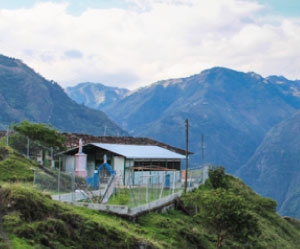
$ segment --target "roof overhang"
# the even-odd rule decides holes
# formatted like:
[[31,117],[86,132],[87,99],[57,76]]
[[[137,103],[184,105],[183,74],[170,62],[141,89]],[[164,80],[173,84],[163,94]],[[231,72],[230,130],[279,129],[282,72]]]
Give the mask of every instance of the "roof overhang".
[[92,145],[105,150],[110,151],[114,153],[122,156],[128,159],[149,159],[153,158],[158,159],[183,159],[186,158],[182,155],[164,148],[158,146],[152,145],[140,145],[120,144],[116,144],[96,143],[92,143]]
[[[176,159],[178,160],[185,159],[185,156],[183,155],[169,150],[155,145],[142,145],[122,144],[118,144],[98,143],[92,143],[82,146],[82,152],[87,154],[97,148],[111,152],[117,155],[122,156],[128,159],[158,159],[167,160],[171,159],[175,160]],[[78,147],[64,152],[63,154],[67,154],[72,155],[78,153]]]

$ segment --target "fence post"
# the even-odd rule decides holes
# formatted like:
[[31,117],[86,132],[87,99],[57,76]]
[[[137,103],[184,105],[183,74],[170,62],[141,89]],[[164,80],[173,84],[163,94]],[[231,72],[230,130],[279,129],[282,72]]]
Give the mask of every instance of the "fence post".
[[7,127],[6,140],[6,146],[8,146],[9,142],[9,126]]
[[58,188],[57,191],[58,189],[59,201],[60,199],[60,172],[61,174],[60,169],[60,156],[59,158],[59,167],[58,171],[59,169],[58,174]]
[[71,182],[71,188],[72,198],[72,202],[74,202],[75,192],[73,185],[74,186],[73,180],[74,182],[74,177],[73,176],[75,172],[70,172]]
[[28,135],[27,137],[27,158],[29,158],[29,145],[30,141]]
[[36,181],[36,170],[33,168],[30,169],[33,171],[33,177],[34,175],[33,180],[33,185],[35,185]]

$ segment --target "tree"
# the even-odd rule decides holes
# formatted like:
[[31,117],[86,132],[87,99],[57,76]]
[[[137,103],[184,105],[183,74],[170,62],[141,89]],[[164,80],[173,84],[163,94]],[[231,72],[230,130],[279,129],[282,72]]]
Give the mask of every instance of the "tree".
[[188,193],[182,198],[186,206],[186,208],[192,212],[194,216],[200,218],[201,221],[204,222],[209,229],[217,235],[217,249],[221,248],[223,241],[228,238],[234,239],[240,242],[245,242],[252,236],[256,236],[260,234],[260,231],[258,227],[258,221],[251,211],[245,199],[234,190],[229,183],[229,178],[225,173],[225,168],[220,166],[214,166],[209,169],[209,179],[203,187],[196,190],[196,191]]
[[210,168],[209,169],[208,173],[209,177],[209,180],[211,184],[214,189],[221,188],[226,188],[227,186],[227,184],[225,174],[225,168],[221,166],[214,166]]
[[219,188],[210,194],[209,193],[203,196],[202,201],[200,212],[198,215],[204,219],[206,223],[212,230],[216,232],[217,236],[217,248],[220,248],[223,240],[229,237],[233,238],[240,241],[246,241],[250,235],[257,235],[259,232],[257,220],[252,214],[248,211],[247,206],[244,200],[241,196],[237,196],[233,193],[225,190],[221,188]]
[[230,191],[222,188],[207,190],[206,191],[199,189],[194,192],[189,193],[184,197],[186,205],[197,205],[199,211],[193,215],[197,216],[217,237],[217,241],[216,248],[221,248],[223,241],[229,238],[242,242],[248,241],[251,236],[255,236],[260,234],[260,231],[258,227],[258,221],[248,209],[245,200],[241,197]]
[[50,125],[34,123],[31,123],[26,120],[12,126],[14,130],[14,131],[18,132],[23,135],[27,136],[28,138],[32,140],[36,140],[46,146],[51,147],[54,149],[60,150],[64,148],[63,144],[65,140],[65,136],[62,134],[52,126]]

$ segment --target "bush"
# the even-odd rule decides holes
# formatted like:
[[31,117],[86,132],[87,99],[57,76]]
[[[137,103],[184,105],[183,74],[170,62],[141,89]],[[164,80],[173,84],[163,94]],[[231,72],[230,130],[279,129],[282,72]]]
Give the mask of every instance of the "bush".
[[3,216],[3,223],[4,227],[8,230],[10,230],[18,226],[22,223],[22,221],[20,217],[20,212],[16,212],[18,211],[14,212],[13,212],[8,215]]
[[212,186],[214,189],[221,188],[227,188],[227,182],[225,176],[225,168],[221,166],[214,166],[210,168],[208,172],[209,177],[209,181]]
[[276,212],[277,202],[274,200],[270,198],[261,198],[261,200],[259,200],[259,204],[257,206],[259,209],[259,211],[263,211],[263,212],[267,211]]

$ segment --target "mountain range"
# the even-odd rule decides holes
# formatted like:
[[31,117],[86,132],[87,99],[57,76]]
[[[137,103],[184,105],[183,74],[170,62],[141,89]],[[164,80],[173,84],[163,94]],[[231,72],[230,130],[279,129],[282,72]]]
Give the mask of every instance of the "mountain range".
[[[185,120],[189,119],[189,149],[195,153],[190,159],[190,167],[197,167],[203,164],[223,165],[229,173],[240,177],[255,190],[263,195],[274,198],[278,203],[278,209],[280,213],[287,214],[300,218],[300,201],[296,195],[300,184],[296,184],[298,179],[293,173],[287,174],[292,169],[297,170],[299,161],[297,157],[299,146],[284,138],[288,136],[296,139],[298,135],[297,130],[288,128],[288,123],[299,123],[300,115],[298,111],[300,107],[300,82],[288,80],[282,76],[271,76],[265,78],[253,72],[245,73],[226,68],[216,67],[186,78],[165,80],[157,82],[124,95],[120,95],[118,100],[99,108],[124,129],[133,135],[150,137],[183,148],[185,144]],[[294,207],[292,211],[289,204],[292,197]],[[277,148],[283,148],[285,154],[279,153]],[[90,102],[93,102],[94,95],[90,95]],[[295,157],[290,157],[286,153],[291,153]],[[105,95],[104,88],[101,96]],[[274,160],[265,160],[270,157]]]
[[213,68],[186,78],[161,81],[140,89],[124,96],[120,96],[120,99],[100,109],[104,111],[108,116],[124,129],[137,136],[147,136],[183,148],[185,144],[185,120],[189,118],[189,126],[190,148],[195,154],[191,160],[192,166],[197,166],[203,161],[201,136],[204,136],[205,149],[204,153],[204,162],[224,165],[232,174],[243,165],[255,151],[269,129],[283,120],[291,116],[299,107],[300,101],[290,92],[286,93],[276,84],[254,73],[244,73],[224,68]]

